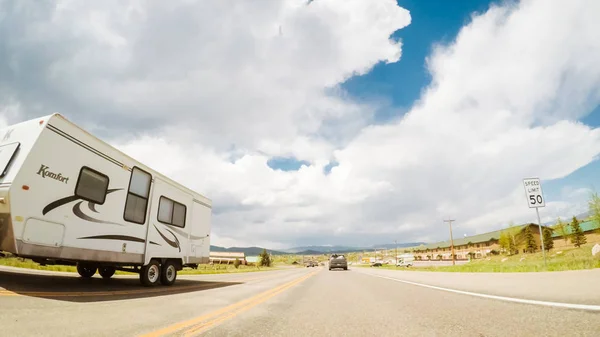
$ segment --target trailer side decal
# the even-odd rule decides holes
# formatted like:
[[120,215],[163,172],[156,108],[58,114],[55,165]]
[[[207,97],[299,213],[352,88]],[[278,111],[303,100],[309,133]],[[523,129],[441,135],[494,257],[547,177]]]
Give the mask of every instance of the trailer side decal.
[[[45,215],[49,212],[59,207],[69,203],[80,199],[78,196],[74,195],[67,197],[56,200],[50,203],[42,209],[42,214]],[[111,189],[107,190],[107,195],[116,191],[123,190],[123,188],[119,188],[117,189]]]
[[[189,240],[198,240],[205,239],[210,235],[200,236],[199,236],[189,235]],[[187,237],[188,235],[189,234],[181,230],[176,228],[172,228],[172,230],[176,233],[177,233],[183,237]]]
[[158,233],[163,239],[164,241],[172,247],[174,248],[178,248],[180,253],[181,251],[180,244],[178,239],[174,233],[167,229],[166,230],[170,232],[173,236],[175,239],[175,241],[173,241],[169,239],[154,225],[154,226]]
[[[145,241],[144,239],[130,236],[120,235],[96,235],[98,236],[81,237],[77,239],[91,239],[112,240],[129,241],[133,242],[144,243]],[[157,243],[156,242],[150,241],[150,244],[157,245],[161,246]]]
[[84,220],[97,223],[112,224],[121,226],[125,226],[122,224],[96,219],[87,215],[83,213],[81,209],[81,205],[84,201],[79,201],[78,203],[73,206],[73,211],[74,215],[75,215],[81,219]]
[[44,208],[42,211],[42,214],[45,215],[49,212],[61,206],[80,199],[78,196],[73,195],[68,197],[67,197],[56,200],[50,203],[46,206]]
[[100,213],[95,209],[96,204],[92,202],[88,202],[88,206],[90,210],[96,213]]

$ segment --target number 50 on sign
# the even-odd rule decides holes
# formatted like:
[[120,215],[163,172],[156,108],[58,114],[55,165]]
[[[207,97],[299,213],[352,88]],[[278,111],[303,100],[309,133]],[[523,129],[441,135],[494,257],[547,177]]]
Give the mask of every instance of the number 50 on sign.
[[545,202],[542,191],[541,183],[539,178],[530,178],[522,180],[523,182],[527,198],[529,208],[534,208],[545,207]]

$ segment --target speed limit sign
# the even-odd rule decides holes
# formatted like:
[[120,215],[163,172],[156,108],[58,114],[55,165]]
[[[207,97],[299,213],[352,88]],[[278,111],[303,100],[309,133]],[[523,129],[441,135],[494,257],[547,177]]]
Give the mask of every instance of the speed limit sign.
[[545,207],[545,200],[543,196],[541,184],[539,178],[528,178],[523,180],[523,182],[527,198],[527,201],[529,208],[534,208]]

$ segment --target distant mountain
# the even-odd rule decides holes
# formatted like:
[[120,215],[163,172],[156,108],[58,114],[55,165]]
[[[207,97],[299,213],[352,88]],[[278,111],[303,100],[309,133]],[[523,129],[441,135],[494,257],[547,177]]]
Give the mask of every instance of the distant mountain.
[[[219,246],[215,246],[211,245],[210,247],[210,251],[215,252],[244,252],[246,256],[251,256],[258,255],[263,252],[263,247],[229,247],[227,248]],[[274,255],[285,255],[288,253],[267,249],[267,252]]]
[[413,242],[411,243],[403,243],[393,244],[395,243],[389,244],[385,244],[375,245],[371,248],[380,249],[389,249],[400,248],[413,247],[426,244],[427,243],[421,242]]
[[338,246],[305,246],[301,247],[296,247],[288,249],[283,249],[284,252],[297,254],[302,253],[302,254],[315,253],[319,254],[320,253],[338,252],[355,251],[362,250],[362,247]]
[[[296,247],[288,249],[284,249],[279,251],[267,249],[268,252],[274,255],[286,255],[290,254],[299,255],[317,255],[335,253],[347,253],[368,251],[374,251],[378,249],[392,249],[396,247],[400,248],[417,246],[424,243],[418,242],[414,243],[408,243],[388,244],[375,245],[370,247],[344,246],[310,246]],[[213,252],[243,252],[248,256],[259,255],[263,249],[262,247],[230,247],[226,248],[224,247],[211,245],[209,249]]]
[[[576,217],[579,221],[583,221],[590,217],[591,213],[587,211],[580,214],[576,215]],[[556,224],[557,223],[557,219],[556,219],[543,223],[542,224],[542,225],[547,226],[552,226]],[[572,215],[571,217],[561,217],[561,219],[563,223],[570,223],[572,219]]]
[[285,252],[294,254],[305,255],[326,254],[329,253],[349,253],[354,252],[373,251],[379,249],[387,249],[411,247],[417,246],[425,243],[419,242],[410,242],[412,243],[385,244],[369,246],[370,247],[348,246],[312,246],[296,247],[288,249],[282,250]]
[[320,255],[326,253],[324,252],[312,250],[305,250],[303,251],[292,254],[301,255]]

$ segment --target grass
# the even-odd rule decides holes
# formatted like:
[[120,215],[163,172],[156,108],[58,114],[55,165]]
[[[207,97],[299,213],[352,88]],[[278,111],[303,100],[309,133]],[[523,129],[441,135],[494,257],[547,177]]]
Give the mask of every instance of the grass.
[[32,261],[33,260],[11,257],[0,258],[0,265],[13,267],[30,269],[39,270],[53,271],[66,272],[76,272],[76,268],[73,266],[51,265],[46,266],[42,266]]
[[[510,256],[491,256],[488,261],[487,258],[474,260],[466,264],[453,266],[440,266],[405,268],[396,268],[395,266],[385,265],[379,268],[389,269],[427,271],[454,272],[527,272],[575,270],[600,268],[600,256],[593,257],[591,253],[592,244],[587,244],[579,248],[570,248],[554,249],[547,253],[547,267],[544,267],[544,263],[543,256],[541,252],[530,254],[522,254]],[[556,253],[562,251],[561,255]]]
[[[241,273],[265,271],[281,269],[277,265],[270,267],[261,267],[240,265],[238,269],[233,264],[229,265],[199,265],[197,269],[185,268],[177,273],[183,275],[212,274]],[[20,268],[49,271],[70,272],[76,273],[77,271],[75,266],[52,265],[42,266],[28,259],[12,257],[0,258],[0,265]],[[133,273],[118,271],[115,274],[122,275],[133,275]]]

